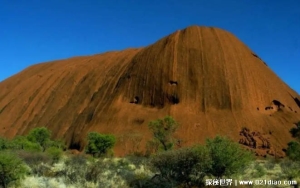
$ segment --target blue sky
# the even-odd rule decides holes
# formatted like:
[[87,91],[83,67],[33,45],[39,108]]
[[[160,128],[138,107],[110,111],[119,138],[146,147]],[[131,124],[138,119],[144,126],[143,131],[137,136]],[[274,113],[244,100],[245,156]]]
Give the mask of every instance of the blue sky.
[[250,0],[187,0],[183,1],[175,0],[48,0],[1,0],[0,8],[0,81],[5,79],[33,64],[76,56],[96,54],[113,50],[120,50],[131,47],[139,47],[146,46],[175,31],[191,25],[214,26],[230,31],[260,56],[279,77],[299,93],[300,89],[300,4],[300,0],[276,0],[272,1]]

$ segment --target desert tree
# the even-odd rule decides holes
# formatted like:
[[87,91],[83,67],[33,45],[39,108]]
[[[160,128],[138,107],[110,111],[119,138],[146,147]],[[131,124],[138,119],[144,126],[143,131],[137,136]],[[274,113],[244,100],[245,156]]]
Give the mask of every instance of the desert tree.
[[210,170],[210,174],[216,177],[220,178],[224,176],[228,176],[236,174],[242,171],[246,167],[253,161],[254,157],[252,153],[244,149],[237,143],[233,141],[228,138],[219,136],[214,137],[216,138],[206,140],[206,146],[209,152],[211,159],[213,162]]
[[176,122],[171,116],[167,116],[163,119],[159,119],[149,122],[148,126],[152,133],[155,140],[160,144],[162,149],[165,151],[172,149],[175,142],[174,134],[177,129],[179,126],[178,122]]

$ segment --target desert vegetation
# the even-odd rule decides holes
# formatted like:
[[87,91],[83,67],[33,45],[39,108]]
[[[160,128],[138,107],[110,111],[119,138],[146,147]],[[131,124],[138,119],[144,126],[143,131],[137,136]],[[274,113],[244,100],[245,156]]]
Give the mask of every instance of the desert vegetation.
[[65,144],[61,141],[51,139],[51,132],[45,127],[34,128],[25,136],[18,136],[12,139],[0,138],[0,187],[40,187],[54,187],[137,187],[163,187],[205,187],[207,179],[222,179],[245,180],[266,179],[300,181],[300,162],[299,131],[300,123],[296,124],[296,128],[290,130],[296,139],[288,144],[286,152],[287,158],[283,159],[276,159],[270,155],[264,159],[255,159],[254,153],[245,149],[239,144],[226,137],[218,136],[206,140],[205,144],[197,144],[187,147],[177,147],[174,135],[180,125],[171,116],[149,122],[148,128],[153,134],[153,139],[148,144],[153,146],[151,152],[136,153],[120,158],[113,156],[113,148],[118,139],[114,136],[95,132],[90,132],[87,136],[87,146],[81,154],[73,154],[67,150]]
[[115,145],[116,139],[113,135],[106,135],[100,134],[96,132],[92,132],[88,134],[88,144],[86,149],[86,153],[91,154],[94,156],[92,157],[101,156],[102,156],[108,153],[113,146]]
[[148,126],[153,135],[153,139],[148,142],[148,146],[152,149],[153,152],[157,152],[162,150],[165,151],[171,150],[174,146],[174,144],[176,141],[175,137],[174,139],[174,134],[177,129],[179,125],[172,117],[168,116],[166,116],[166,117],[162,119],[158,119],[150,122]]

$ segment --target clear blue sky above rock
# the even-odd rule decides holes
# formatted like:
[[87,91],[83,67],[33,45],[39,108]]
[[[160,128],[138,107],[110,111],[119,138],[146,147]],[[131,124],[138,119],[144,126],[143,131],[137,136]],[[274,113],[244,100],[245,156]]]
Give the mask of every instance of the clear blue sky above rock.
[[3,0],[0,5],[0,81],[5,79],[33,64],[76,56],[96,54],[113,50],[120,50],[131,47],[139,47],[146,46],[175,31],[191,25],[214,26],[230,31],[260,56],[279,77],[300,94],[300,4],[299,0],[272,1],[250,0],[188,0],[184,1],[174,0],[55,0],[48,1],[34,0]]

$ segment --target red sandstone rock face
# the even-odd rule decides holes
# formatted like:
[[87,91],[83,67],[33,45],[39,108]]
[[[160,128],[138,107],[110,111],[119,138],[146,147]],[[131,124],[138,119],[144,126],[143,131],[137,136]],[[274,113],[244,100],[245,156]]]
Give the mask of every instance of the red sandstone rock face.
[[[0,134],[9,137],[19,134],[25,134],[31,129],[38,126],[45,126],[52,130],[54,138],[64,138],[71,149],[83,149],[86,143],[85,139],[88,132],[97,131],[104,133],[113,133],[120,139],[115,151],[117,155],[124,154],[133,148],[139,142],[140,148],[144,148],[145,143],[151,136],[147,126],[149,121],[169,115],[173,116],[181,125],[177,135],[185,145],[202,142],[208,137],[212,137],[217,134],[226,135],[238,141],[240,138],[239,134],[243,127],[263,134],[273,132],[268,143],[278,151],[285,147],[287,143],[291,138],[289,131],[295,122],[300,120],[300,112],[299,95],[276,76],[268,66],[256,54],[229,32],[216,28],[192,26],[172,34],[145,48],[111,52],[92,56],[80,57],[34,65],[0,83]],[[260,146],[265,141],[258,139]],[[249,142],[247,135],[245,141]]]

